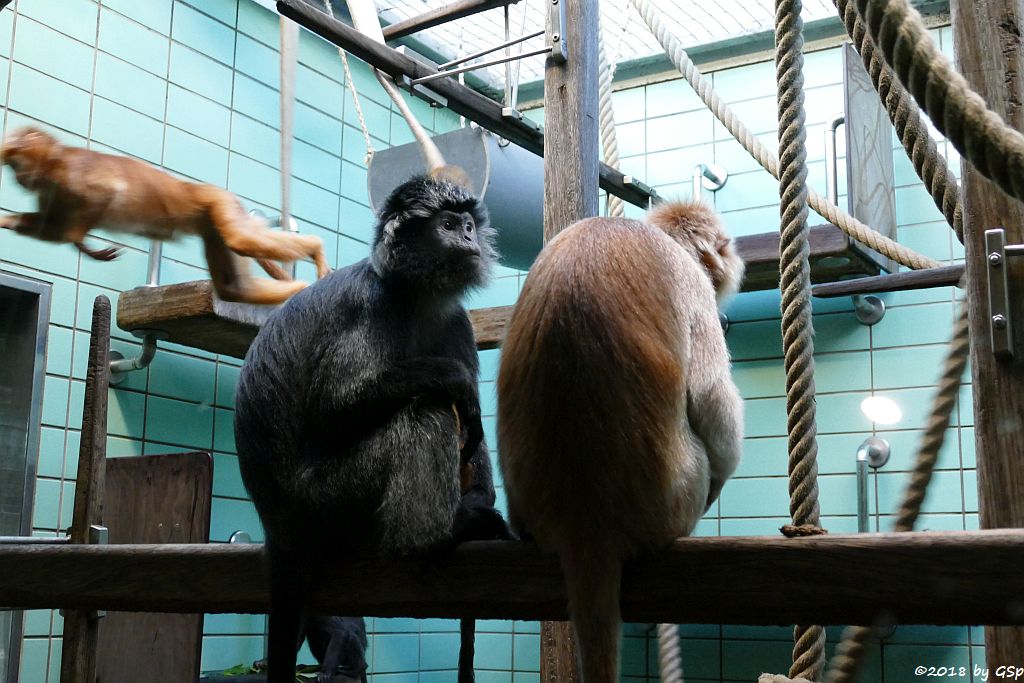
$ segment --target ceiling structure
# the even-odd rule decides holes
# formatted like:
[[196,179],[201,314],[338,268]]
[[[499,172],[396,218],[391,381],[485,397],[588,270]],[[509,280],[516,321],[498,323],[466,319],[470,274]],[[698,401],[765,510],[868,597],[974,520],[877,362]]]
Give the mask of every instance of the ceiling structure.
[[[662,13],[669,29],[686,48],[770,30],[774,27],[774,0],[651,0]],[[444,24],[416,34],[416,40],[452,59],[505,42],[505,12],[499,8]],[[601,21],[608,61],[616,64],[660,54],[662,50],[629,0],[601,0]],[[521,0],[509,6],[509,29],[512,37],[534,33],[544,28],[548,0]],[[380,17],[387,23],[403,20],[449,4],[452,0],[375,0]],[[835,16],[836,10],[832,0],[803,0],[803,20],[807,22]],[[520,61],[519,82],[526,83],[543,78],[544,58],[537,55]],[[505,66],[499,65],[472,72],[495,90],[505,87]],[[544,44],[542,36],[521,44],[524,51],[542,48]],[[500,55],[489,55],[480,61],[491,59]],[[514,55],[519,46],[510,48]]]

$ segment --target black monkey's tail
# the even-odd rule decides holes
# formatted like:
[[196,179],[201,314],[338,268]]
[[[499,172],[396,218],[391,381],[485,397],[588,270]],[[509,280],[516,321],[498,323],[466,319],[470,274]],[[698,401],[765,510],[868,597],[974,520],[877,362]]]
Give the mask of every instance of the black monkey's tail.
[[474,663],[475,649],[475,619],[469,618],[463,618],[460,622],[460,634],[461,636],[457,683],[475,683]]
[[311,565],[283,552],[276,552],[268,548],[266,555],[270,592],[270,604],[268,650],[268,683],[294,683],[298,645],[301,636],[312,578]]

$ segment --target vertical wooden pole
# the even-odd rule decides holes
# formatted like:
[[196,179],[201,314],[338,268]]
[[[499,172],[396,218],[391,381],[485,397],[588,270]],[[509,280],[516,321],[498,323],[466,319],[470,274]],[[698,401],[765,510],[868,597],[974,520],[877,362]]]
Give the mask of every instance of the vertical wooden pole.
[[[574,221],[598,215],[599,194],[598,65],[599,3],[595,0],[547,0],[545,5],[558,13],[558,2],[564,3],[565,23],[559,28],[567,42],[568,59],[564,62],[548,57],[545,70],[545,125],[547,132],[544,139],[544,237],[546,242]],[[541,631],[541,683],[569,683],[579,680],[576,655],[570,625],[566,623],[544,622]]]
[[[80,452],[70,539],[72,543],[88,543],[90,539],[90,526],[102,524],[102,506],[104,483],[109,375],[108,371],[111,309],[110,300],[103,296],[98,296],[94,304],[84,402]],[[96,679],[96,653],[98,625],[95,614],[82,610],[69,610],[65,613],[60,683],[94,683]]]
[[[1011,314],[1015,322],[1017,358],[1013,363],[997,361],[992,354],[984,237],[985,229],[1004,227],[1008,244],[1024,244],[1024,205],[1007,196],[964,161],[962,166],[967,282],[966,298],[970,301],[971,359],[973,388],[980,518],[982,528],[1024,527],[1024,391],[1024,335],[1020,327],[1024,320],[1024,263],[1019,259],[1009,259]],[[958,68],[971,85],[1013,128],[1024,131],[1024,52],[1022,48],[1024,0],[951,0],[951,11]],[[988,627],[985,631],[987,665],[990,671],[1001,665],[1020,666],[1024,661],[1024,627]]]

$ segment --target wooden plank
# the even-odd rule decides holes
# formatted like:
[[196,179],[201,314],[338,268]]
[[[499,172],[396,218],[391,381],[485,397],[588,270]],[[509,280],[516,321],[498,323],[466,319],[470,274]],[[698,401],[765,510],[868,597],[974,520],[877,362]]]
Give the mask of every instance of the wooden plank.
[[386,26],[383,30],[384,38],[388,41],[395,40],[432,27],[492,9],[517,3],[521,0],[458,0],[432,10],[426,11],[418,15]]
[[[788,539],[781,537],[701,537],[679,539],[669,548],[627,563],[623,577],[622,612],[627,621],[758,624],[823,623],[872,623],[879,614],[891,615],[899,623],[952,624],[1007,624],[1024,622],[1024,529],[959,532],[925,532],[841,535]],[[203,544],[199,545],[5,546],[0,556],[0,604],[27,609],[63,607],[167,612],[260,613],[269,605],[260,545]],[[551,620],[565,618],[565,588],[557,558],[525,542],[481,542],[462,545],[440,565],[436,557],[392,561],[359,555],[331,567],[330,580],[314,597],[315,610],[329,614],[363,614],[368,616]],[[886,577],[886,581],[866,581],[866,574]]]
[[959,264],[950,266],[867,277],[816,285],[812,289],[813,297],[826,298],[897,291],[905,291],[946,286],[956,286],[964,274],[964,266]]
[[[136,543],[206,543],[209,539],[213,468],[209,453],[194,452],[163,455],[108,459],[106,463],[106,502],[104,508],[104,519],[110,530],[109,542],[113,544]],[[111,611],[99,623],[97,670],[97,679],[108,683],[149,680],[156,671],[164,681],[197,681],[199,676],[203,618],[201,614],[171,614]]]
[[499,347],[504,337],[504,332],[515,306],[513,305],[471,310],[469,314],[479,350],[493,349]]
[[[545,66],[544,89],[545,122],[555,134],[544,136],[544,238],[545,244],[566,227],[581,219],[598,215],[599,208],[598,81],[599,5],[588,0],[553,0],[548,6],[547,35],[550,41],[559,33],[566,44],[568,59],[563,60],[548,56]],[[540,678],[543,683],[570,683],[581,679],[572,628],[566,623],[543,623],[540,647]],[[553,18],[559,16],[560,2],[565,25],[552,26]]]
[[[379,44],[356,31],[351,27],[319,11],[303,0],[278,0],[277,6],[280,13],[377,68],[398,79],[405,75],[413,79],[437,73],[436,67],[416,60],[385,45]],[[471,120],[494,133],[539,155],[544,154],[544,134],[532,124],[515,117],[503,117],[501,104],[451,78],[442,78],[422,85],[443,98],[448,109]],[[639,186],[627,183],[623,174],[601,162],[599,166],[601,188],[637,206],[646,207],[651,197],[648,191]]]
[[[108,297],[100,295],[94,300],[83,410],[83,416],[70,542],[84,545],[90,543],[90,527],[103,524],[104,478],[106,451],[111,305]],[[98,627],[96,615],[85,610],[70,610],[64,616],[62,659],[60,680],[64,683],[93,683],[96,678],[96,662]]]
[[[990,330],[984,230],[1005,227],[1008,244],[1024,244],[1024,206],[1008,197],[964,161],[962,165],[962,190],[967,273],[966,298],[970,303],[971,361],[974,404],[980,522],[983,528],[1024,527],[1024,388],[1024,347],[1020,330],[1024,315],[1024,259],[1009,259],[1011,318],[1017,321],[1016,338],[1017,361],[1013,364],[997,361],[992,354]],[[1021,44],[1024,21],[1024,0],[952,0],[951,5],[953,33],[959,71],[993,110],[1001,115],[1015,130],[1024,130],[1024,52]],[[1021,666],[1024,661],[1024,628],[987,628],[985,633],[987,666],[994,671],[1000,666]]]
[[117,314],[118,327],[127,331],[146,330],[157,330],[165,333],[169,341],[212,352],[243,358],[261,325],[276,307],[224,302],[216,298],[211,281],[203,280],[156,287],[140,287],[121,293]]

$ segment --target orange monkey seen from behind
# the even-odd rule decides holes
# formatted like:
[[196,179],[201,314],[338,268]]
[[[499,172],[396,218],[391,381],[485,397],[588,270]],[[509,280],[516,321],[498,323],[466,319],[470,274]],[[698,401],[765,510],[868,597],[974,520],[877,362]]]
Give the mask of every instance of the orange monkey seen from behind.
[[[0,217],[0,226],[40,240],[72,244],[92,258],[109,261],[117,256],[117,249],[92,250],[83,244],[88,233],[97,226],[166,241],[183,233],[201,237],[213,285],[221,300],[259,304],[278,304],[308,284],[292,280],[273,260],[288,262],[310,258],[316,265],[318,278],[330,272],[319,237],[271,230],[263,219],[248,214],[234,195],[217,186],[184,181],[139,160],[63,145],[51,135],[36,128],[21,128],[6,139],[0,149],[0,161],[13,169],[17,182],[39,197],[39,211]],[[273,280],[249,276],[247,263],[240,256],[255,258]]]

